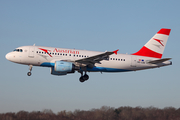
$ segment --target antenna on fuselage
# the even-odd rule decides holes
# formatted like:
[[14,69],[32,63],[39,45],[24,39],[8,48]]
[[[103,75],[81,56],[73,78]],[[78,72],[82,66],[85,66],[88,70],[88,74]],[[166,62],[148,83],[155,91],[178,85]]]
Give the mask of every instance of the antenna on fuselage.
[[35,43],[32,45],[35,46]]

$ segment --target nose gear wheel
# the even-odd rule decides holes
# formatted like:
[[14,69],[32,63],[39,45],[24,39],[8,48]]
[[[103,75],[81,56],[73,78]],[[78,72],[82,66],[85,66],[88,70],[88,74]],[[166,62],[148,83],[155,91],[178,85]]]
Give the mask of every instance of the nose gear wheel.
[[33,74],[31,73],[33,65],[29,65],[29,73],[28,71],[27,75],[30,76]]

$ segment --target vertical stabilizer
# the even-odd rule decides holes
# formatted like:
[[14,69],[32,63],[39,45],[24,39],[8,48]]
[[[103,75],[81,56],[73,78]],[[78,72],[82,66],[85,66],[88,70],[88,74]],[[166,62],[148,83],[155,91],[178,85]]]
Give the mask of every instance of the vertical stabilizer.
[[163,28],[159,30],[145,45],[137,52],[131,55],[145,56],[148,57],[161,58],[162,56],[167,42],[171,29],[169,29]]

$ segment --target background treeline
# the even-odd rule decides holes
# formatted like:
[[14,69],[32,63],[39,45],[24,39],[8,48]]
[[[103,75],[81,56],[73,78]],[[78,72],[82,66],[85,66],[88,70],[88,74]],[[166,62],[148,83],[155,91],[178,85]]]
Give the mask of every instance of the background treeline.
[[0,116],[0,120],[180,120],[180,108],[178,109],[171,107],[167,107],[163,109],[161,109],[153,107],[141,108],[143,107],[134,107],[136,108],[130,107],[123,107],[115,108],[104,106],[99,109],[92,109],[87,111],[83,110],[67,111],[63,111],[59,112],[56,114],[51,111],[53,110],[46,109],[42,111],[34,111],[30,112],[24,111],[20,111],[16,113],[9,112],[7,113],[1,113]]

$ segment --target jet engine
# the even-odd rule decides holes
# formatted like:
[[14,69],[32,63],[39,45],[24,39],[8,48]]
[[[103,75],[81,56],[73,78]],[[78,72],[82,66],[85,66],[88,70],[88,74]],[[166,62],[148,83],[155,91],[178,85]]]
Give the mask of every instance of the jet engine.
[[65,75],[69,73],[74,73],[75,71],[75,65],[74,64],[70,62],[60,61],[56,61],[55,64],[55,66],[51,68],[51,74],[54,75]]

